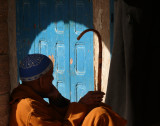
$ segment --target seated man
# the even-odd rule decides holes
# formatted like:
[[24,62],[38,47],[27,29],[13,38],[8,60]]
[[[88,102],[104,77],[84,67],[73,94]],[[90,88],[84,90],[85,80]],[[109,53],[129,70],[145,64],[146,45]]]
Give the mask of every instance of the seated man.
[[[47,56],[40,54],[31,54],[24,58],[19,68],[20,76],[21,81],[22,79],[22,84],[17,87],[13,91],[11,95],[11,102],[10,100],[11,108],[10,121],[9,125],[12,126],[81,126],[125,126],[126,121],[117,114],[110,109],[106,104],[101,103],[104,94],[103,92],[91,91],[87,93],[84,97],[82,97],[78,103],[74,102],[72,103],[67,99],[62,96],[52,83],[53,77],[52,75],[53,71],[53,64],[51,60]],[[49,98],[49,103],[48,103],[42,98]]]

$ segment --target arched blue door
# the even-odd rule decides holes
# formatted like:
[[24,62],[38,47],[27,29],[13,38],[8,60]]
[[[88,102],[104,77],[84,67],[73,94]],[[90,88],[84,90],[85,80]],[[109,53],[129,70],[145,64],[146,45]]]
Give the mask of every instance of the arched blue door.
[[55,79],[54,79],[53,83],[64,96],[72,101],[77,101],[88,91],[94,89],[93,56],[93,33],[90,32],[83,36],[81,40],[79,41],[76,39],[80,33],[84,30],[88,28],[92,28],[92,3],[87,0],[16,0],[16,12],[17,44],[17,49],[18,65],[23,57],[28,54],[35,53],[41,53],[46,55],[50,57],[54,63],[54,71],[53,75]]

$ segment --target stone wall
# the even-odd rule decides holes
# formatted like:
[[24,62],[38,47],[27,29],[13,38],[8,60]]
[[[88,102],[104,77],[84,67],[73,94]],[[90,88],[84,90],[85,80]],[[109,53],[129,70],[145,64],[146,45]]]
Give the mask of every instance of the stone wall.
[[9,62],[10,77],[11,83],[10,81],[11,85],[11,92],[16,86],[17,88],[17,58],[16,43],[16,9],[15,0],[9,0],[8,3],[8,29],[9,33],[8,31],[9,43],[9,56],[10,64]]
[[[101,76],[102,80],[101,87],[102,91],[106,92],[108,82],[108,78],[110,63],[110,0],[93,0],[93,18],[94,28],[100,32],[102,39],[102,78]],[[98,59],[99,47],[97,35],[94,35],[94,75],[94,81],[96,86],[94,87],[97,87],[98,79]],[[97,91],[97,88],[96,89]]]
[[9,69],[9,55],[8,32],[8,1],[6,0],[0,0],[0,126],[6,126],[8,125],[9,109],[9,102],[10,86]]

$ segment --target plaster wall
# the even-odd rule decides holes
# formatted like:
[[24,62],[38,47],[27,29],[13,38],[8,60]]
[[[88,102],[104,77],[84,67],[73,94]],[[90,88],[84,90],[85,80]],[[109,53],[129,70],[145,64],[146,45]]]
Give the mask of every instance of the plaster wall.
[[9,69],[9,57],[8,52],[9,54],[8,43],[8,10],[8,1],[2,0],[0,0],[0,126],[6,126],[8,125],[9,113],[9,102],[10,86]]
[[16,11],[15,0],[9,0],[8,5],[9,9],[8,10],[8,29],[9,33],[8,31],[9,39],[9,57],[10,61],[9,68],[10,72],[11,88],[11,92],[17,85],[17,62],[16,47]]
[[[102,80],[101,87],[102,91],[106,93],[108,81],[108,77],[110,64],[110,0],[93,0],[93,18],[94,28],[99,31],[102,38],[102,73],[101,82]],[[98,59],[99,47],[97,35],[94,35],[94,75],[94,80],[96,89],[97,91],[98,77]]]

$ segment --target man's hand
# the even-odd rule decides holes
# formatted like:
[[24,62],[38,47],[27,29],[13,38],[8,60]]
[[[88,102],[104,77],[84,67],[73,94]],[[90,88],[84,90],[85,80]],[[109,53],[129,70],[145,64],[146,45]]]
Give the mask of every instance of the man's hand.
[[79,100],[79,103],[82,103],[88,105],[96,105],[102,102],[102,99],[105,94],[104,92],[94,91],[89,91],[86,95]]
[[53,85],[50,91],[49,93],[48,91],[47,98],[51,98],[56,99],[60,94],[58,90],[56,89],[54,85]]
[[58,90],[54,87],[54,86],[53,84],[51,92],[48,93],[48,96],[50,104],[55,105],[57,107],[64,108],[65,110],[67,106],[68,108],[68,106],[70,102],[71,101],[62,96]]

